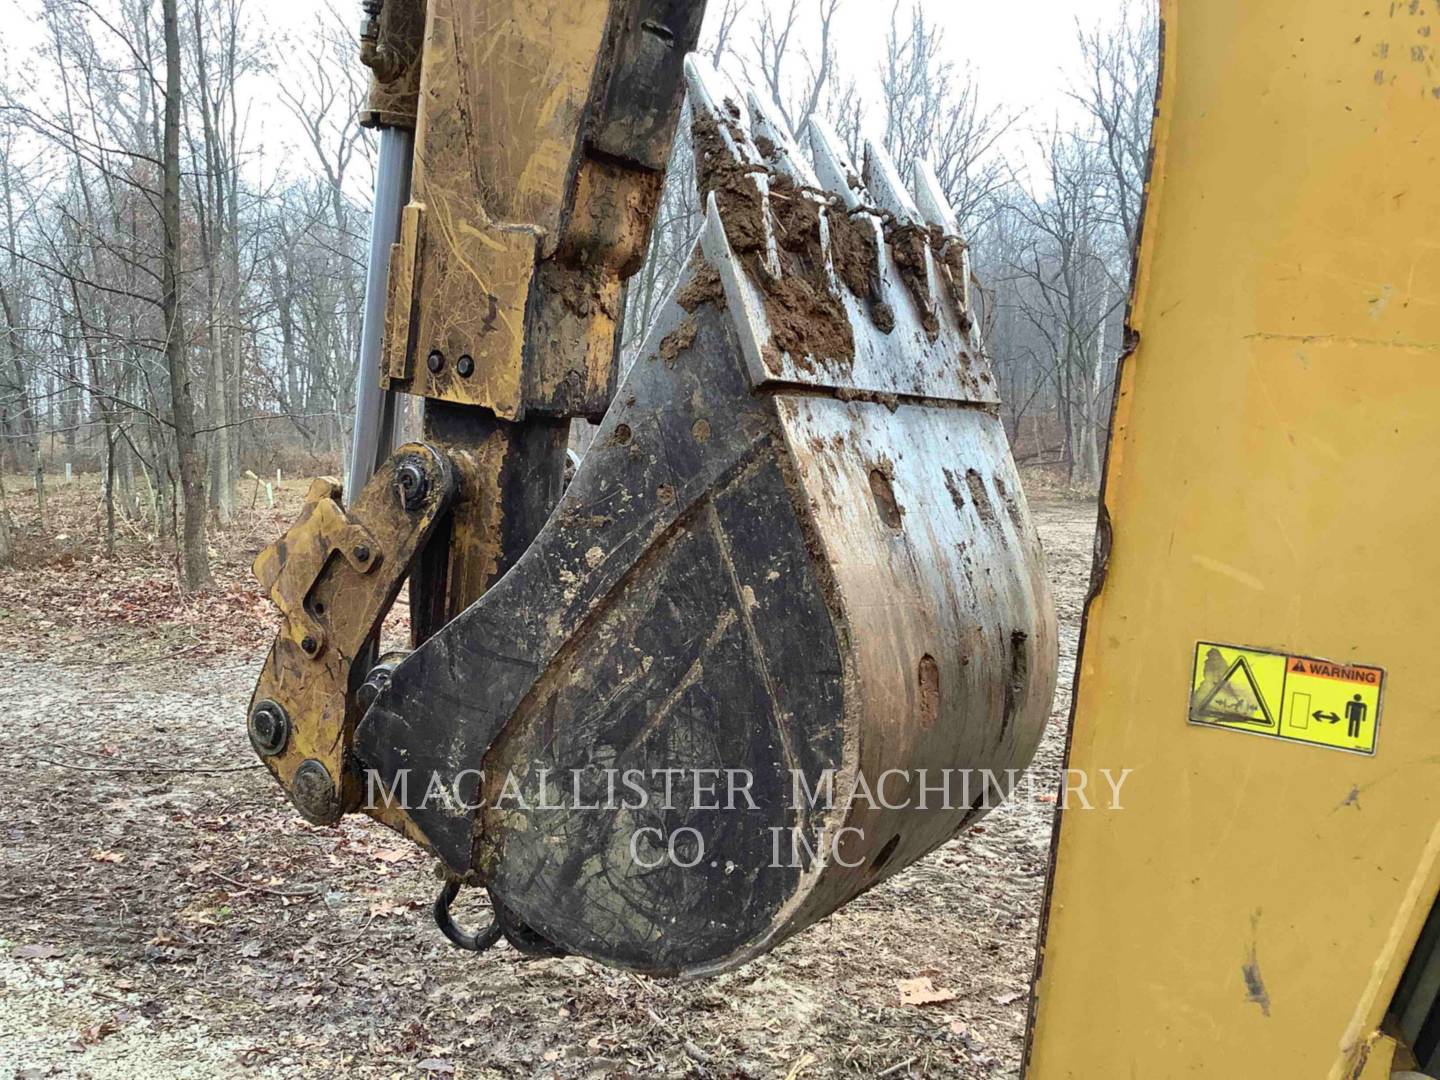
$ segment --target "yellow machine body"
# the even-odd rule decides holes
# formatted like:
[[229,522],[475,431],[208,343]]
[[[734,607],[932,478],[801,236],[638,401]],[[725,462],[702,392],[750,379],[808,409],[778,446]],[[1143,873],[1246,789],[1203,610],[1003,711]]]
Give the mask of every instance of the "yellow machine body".
[[[1061,812],[1026,1060],[1031,1080],[1195,1077],[1277,1080],[1390,1076],[1397,1048],[1380,1026],[1440,881],[1440,688],[1434,590],[1440,566],[1440,190],[1440,16],[1432,0],[1166,0],[1163,67],[1150,186],[1130,317],[1137,344],[1122,366],[1103,499],[1097,573],[1084,625],[1068,764],[1087,773],[1128,771],[1117,810],[1071,803]],[[1306,744],[1306,705],[1259,668],[1269,656],[1329,661],[1340,672],[1381,668],[1384,686],[1366,694],[1356,746]],[[1215,643],[1239,697],[1255,696],[1236,661],[1242,649],[1274,724],[1251,702],[1203,702],[1205,643]],[[1309,720],[1329,725],[1329,707],[1320,705]]]

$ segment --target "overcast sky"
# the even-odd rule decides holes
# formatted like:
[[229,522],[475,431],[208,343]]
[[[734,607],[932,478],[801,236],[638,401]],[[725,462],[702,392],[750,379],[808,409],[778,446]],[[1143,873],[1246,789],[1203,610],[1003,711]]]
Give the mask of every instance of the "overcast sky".
[[[1069,109],[1065,92],[1076,65],[1076,22],[1087,28],[1116,19],[1124,0],[913,0],[944,28],[947,50],[958,65],[972,65],[985,102],[1025,116],[1010,137],[1013,143],[1028,142],[1028,128],[1046,124]],[[861,93],[878,95],[877,73],[895,0],[842,0],[836,29],[841,60],[856,77]],[[252,7],[266,12],[266,21],[299,39],[307,35],[316,15],[330,6],[329,0],[247,0]],[[789,0],[747,0],[746,18],[737,32],[737,47],[748,43],[755,31],[756,17],[765,6],[777,6]],[[723,6],[723,0],[711,0],[708,16],[712,25]],[[359,4],[340,0],[334,5],[344,14],[359,10]],[[907,10],[912,0],[900,0],[902,12]],[[812,13],[808,24],[819,27]]]
[[[972,65],[985,104],[1022,116],[1001,149],[1022,158],[1031,144],[1030,131],[1070,112],[1065,92],[1076,70],[1076,22],[1087,28],[1116,19],[1124,0],[900,0],[902,12],[916,2],[944,28],[947,50],[957,65]],[[837,29],[840,59],[864,96],[878,95],[877,73],[895,0],[842,0]],[[253,33],[269,32],[291,43],[280,54],[303,57],[318,18],[337,10],[347,27],[359,25],[360,0],[245,0]],[[281,166],[298,140],[282,108],[266,108],[258,101],[251,117],[265,116],[266,140],[263,156],[271,167]],[[42,0],[6,0],[23,14],[9,24],[1,48],[11,64],[32,51],[39,38],[31,21]],[[748,0],[746,17],[736,34],[736,46],[743,48],[755,32],[755,17],[768,4],[784,4],[789,0]],[[713,23],[723,0],[711,0],[710,17]],[[43,64],[37,76],[44,82]]]
[[[985,99],[1008,111],[1025,112],[1032,121],[1047,123],[1066,105],[1064,98],[1068,74],[1074,70],[1077,22],[1088,29],[1098,23],[1114,21],[1122,6],[1122,0],[900,0],[901,18],[914,2],[944,30],[947,51],[958,65],[971,64]],[[841,60],[858,79],[863,93],[879,93],[873,80],[884,53],[885,39],[896,0],[842,0],[837,27]],[[748,24],[738,37],[747,44],[754,32],[755,17],[765,6],[777,7],[789,0],[747,0]],[[713,0],[708,15],[712,25],[724,3]]]

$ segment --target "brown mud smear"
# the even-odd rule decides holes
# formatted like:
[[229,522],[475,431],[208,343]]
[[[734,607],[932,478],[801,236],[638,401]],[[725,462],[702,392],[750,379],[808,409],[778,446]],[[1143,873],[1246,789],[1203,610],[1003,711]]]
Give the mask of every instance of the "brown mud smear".
[[829,215],[828,222],[831,245],[831,254],[837,275],[853,293],[862,298],[877,295],[879,255],[878,244],[873,229],[857,224],[849,214],[839,211]]
[[813,371],[816,358],[847,363],[854,359],[854,336],[845,307],[828,289],[820,225],[820,205],[800,191],[787,176],[769,176],[771,217],[782,271],[777,281],[763,266],[767,251],[765,205],[752,173],[765,173],[764,168],[745,169],[735,162],[714,119],[698,111],[693,126],[698,186],[702,199],[714,194],[731,247],[762,291],[775,349],[789,355],[798,366]]
[[930,250],[930,237],[928,228],[912,225],[895,225],[886,228],[886,238],[891,247],[901,278],[916,301],[921,313],[922,324],[932,341],[938,336],[940,328],[935,299],[929,285],[926,255]]
[[828,215],[831,257],[838,277],[857,297],[870,301],[871,317],[881,331],[889,335],[895,328],[895,315],[890,305],[882,300],[879,276],[879,244],[869,218],[862,224],[838,207]]
[[965,254],[967,247],[963,240],[953,236],[948,236],[936,225],[930,228],[931,245],[936,254],[937,261],[947,281],[962,330],[968,333],[973,325],[973,318],[965,303],[966,275]]
[[[732,248],[738,256],[764,254],[767,245],[764,219],[759,211],[757,190],[748,170],[735,161],[715,120],[698,109],[691,129],[699,192],[703,206],[708,195],[714,194]],[[743,132],[731,124],[729,134],[737,143],[743,141]],[[755,172],[764,171],[755,166]]]
[[698,330],[697,322],[691,317],[687,317],[668,335],[662,341],[659,348],[660,359],[668,366],[673,366],[680,355],[694,344]]
[[717,271],[699,256],[694,261],[694,275],[690,281],[679,290],[675,301],[687,312],[692,314],[702,306],[709,303],[719,303],[724,297],[723,284]]

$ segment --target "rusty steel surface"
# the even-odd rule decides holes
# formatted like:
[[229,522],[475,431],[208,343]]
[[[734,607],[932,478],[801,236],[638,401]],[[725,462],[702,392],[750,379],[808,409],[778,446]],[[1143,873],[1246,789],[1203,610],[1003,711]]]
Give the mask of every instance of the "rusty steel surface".
[[[408,807],[409,825],[455,874],[487,886],[500,907],[557,947],[642,971],[704,973],[726,969],[765,951],[937,846],[983,814],[1035,750],[1054,687],[1057,633],[1039,551],[995,405],[992,375],[974,331],[964,250],[947,209],[923,179],[912,200],[883,150],[871,146],[863,181],[823,195],[812,179],[856,176],[824,129],[812,133],[813,167],[778,124],[761,118],[699,61],[691,65],[698,171],[708,210],[702,241],[555,514],[507,575],[400,664],[356,731],[356,768],[395,793],[410,775],[449,794]],[[644,774],[713,770],[750,776],[752,806],[715,810],[693,793],[643,807],[517,804],[505,794],[511,780],[533,796],[547,775],[601,779],[627,769]],[[693,865],[639,865],[632,844],[639,829],[695,829],[706,855]],[[775,831],[843,840],[810,863],[774,859]],[[919,808],[914,797],[948,770],[999,778]],[[835,804],[811,806],[793,799],[795,775],[840,789]],[[892,808],[842,796],[890,775]]]
[[361,61],[372,71],[370,93],[358,119],[362,126],[375,128],[392,127],[412,130],[416,127],[421,77],[426,8],[425,0],[384,0],[378,17],[367,19],[362,28],[360,53]]
[[[415,557],[449,513],[456,494],[456,476],[448,457],[421,443],[402,447],[382,468],[347,511],[340,504],[341,487],[332,480],[315,480],[295,526],[256,558],[255,574],[282,614],[283,624],[266,660],[251,702],[252,740],[265,763],[308,819],[329,824],[358,805],[360,793],[350,749],[360,711],[353,692],[365,675],[373,639],[399,591]],[[271,715],[284,731],[274,735],[274,746],[262,750],[253,718],[262,704],[278,707],[280,716]],[[398,491],[402,470],[423,485],[423,491],[407,510]]]
[[430,0],[426,25],[413,192],[392,262],[386,374],[390,387],[434,399],[486,408],[505,420],[522,421],[528,412],[598,418],[610,403],[623,280],[637,270],[648,240],[678,109],[681,57],[697,40],[704,5],[645,0]]

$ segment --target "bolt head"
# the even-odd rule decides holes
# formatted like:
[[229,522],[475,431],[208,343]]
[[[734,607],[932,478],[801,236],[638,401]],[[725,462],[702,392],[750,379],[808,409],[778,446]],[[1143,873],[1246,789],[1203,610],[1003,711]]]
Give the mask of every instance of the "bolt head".
[[333,825],[341,817],[339,796],[329,772],[322,763],[314,759],[307,759],[297,770],[291,783],[289,791],[292,801],[302,816],[314,825]]
[[301,643],[301,648],[305,653],[313,655],[319,648],[319,643],[314,637],[306,636]]
[[248,727],[250,740],[254,749],[261,757],[274,757],[283,752],[288,742],[290,734],[290,721],[283,707],[272,701],[261,701],[251,713]]
[[368,710],[385,688],[390,684],[393,666],[386,664],[382,664],[373,669],[369,674],[366,680],[357,691],[357,699],[362,708]]
[[355,546],[352,553],[357,562],[369,562],[371,555],[370,549],[364,544]]
[[473,358],[469,354],[461,356],[457,362],[457,372],[463,378],[468,378],[474,373],[475,365]]
[[427,367],[432,374],[437,374],[443,369],[445,362],[444,354],[437,350],[433,350],[428,354],[427,361]]
[[412,458],[400,464],[395,473],[395,483],[401,498],[403,508],[408,512],[418,511],[424,505],[429,489],[429,482],[423,466],[420,462]]

